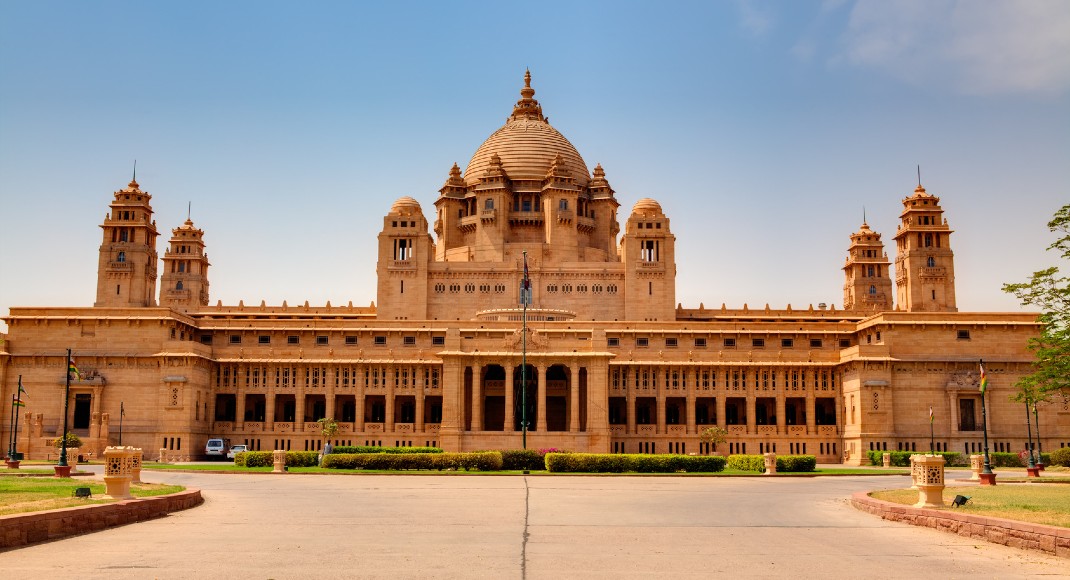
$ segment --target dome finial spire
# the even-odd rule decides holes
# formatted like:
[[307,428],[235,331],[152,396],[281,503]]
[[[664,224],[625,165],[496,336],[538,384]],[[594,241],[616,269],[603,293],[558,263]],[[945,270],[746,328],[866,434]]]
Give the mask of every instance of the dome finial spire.
[[530,100],[534,96],[535,92],[533,88],[531,88],[531,77],[530,70],[526,69],[524,77],[524,86],[521,90],[521,95],[524,100]]
[[545,122],[547,120],[543,117],[541,107],[538,102],[534,99],[535,91],[531,86],[531,77],[530,70],[526,68],[524,78],[524,86],[520,92],[522,98],[515,105],[510,120],[527,119],[541,121]]

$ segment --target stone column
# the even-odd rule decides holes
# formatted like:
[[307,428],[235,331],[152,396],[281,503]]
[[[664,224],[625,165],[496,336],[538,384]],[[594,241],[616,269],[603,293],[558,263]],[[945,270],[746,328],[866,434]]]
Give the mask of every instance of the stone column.
[[750,393],[748,393],[745,400],[746,410],[746,432],[749,434],[756,434],[756,399],[754,395]]
[[806,409],[805,413],[806,417],[806,430],[808,435],[815,435],[817,431],[816,426],[816,406],[814,394],[811,392],[807,392],[805,401]]
[[777,417],[776,416],[777,433],[782,435],[787,433],[786,424],[786,398],[783,392],[778,392],[776,396],[775,408]]
[[235,421],[235,429],[240,432],[244,430],[245,413],[246,403],[246,396],[244,384],[239,382],[236,390]]
[[635,381],[638,376],[638,371],[637,367],[629,366],[622,369],[623,380],[625,379],[627,424],[626,429],[627,434],[633,435],[637,433],[636,414],[636,388]]
[[305,392],[307,385],[305,379],[307,369],[302,366],[297,366],[296,373],[293,378],[295,387],[295,405],[294,428],[294,433],[300,433],[304,431],[306,396]]
[[579,399],[580,383],[579,379],[580,371],[580,367],[576,361],[570,363],[570,401],[569,408],[570,412],[569,431],[575,433],[579,431],[580,404]]
[[652,372],[656,396],[656,430],[657,434],[666,434],[666,399],[670,370],[666,367],[656,369]]
[[384,433],[392,433],[395,429],[395,386],[397,369],[395,365],[388,365],[385,371],[386,375],[384,378],[386,387],[385,406],[384,425],[383,429]]
[[359,365],[354,371],[355,412],[354,423],[355,421],[354,429],[355,433],[363,433],[365,426],[365,383],[367,375],[367,367],[364,365]]
[[726,429],[726,405],[727,391],[725,391],[716,394],[715,404],[716,406],[716,422],[717,426],[723,429]]
[[504,389],[505,401],[505,409],[504,432],[515,432],[514,375],[514,365],[512,361],[505,361],[505,385]]
[[325,417],[333,419],[337,419],[335,415],[335,406],[336,402],[335,397],[335,382],[338,371],[337,367],[329,367],[324,369],[324,374],[323,378],[325,387]]
[[422,365],[417,365],[416,370],[417,376],[413,378],[413,383],[416,388],[415,416],[415,430],[418,434],[424,432],[425,426],[424,413],[425,415],[425,406],[426,388],[428,388],[428,379],[425,373],[428,369]]
[[692,435],[697,433],[696,412],[696,401],[699,377],[698,368],[696,367],[692,368],[688,367],[683,372],[683,376],[687,377],[688,373],[692,374],[692,380],[688,381],[685,377],[686,391],[686,433]]
[[[273,432],[274,428],[274,423],[276,408],[276,400],[275,381],[270,379],[267,383],[265,399],[265,413],[264,428],[266,432]],[[281,371],[278,367],[273,369],[275,376]]]
[[547,429],[546,414],[546,384],[547,386],[546,375],[548,365],[540,363],[537,367],[538,377],[538,385],[537,414],[537,423],[536,430],[540,433],[545,433]]
[[476,432],[483,431],[484,426],[483,415],[483,407],[484,399],[483,395],[484,375],[485,365],[478,361],[473,365],[472,378],[472,416],[471,431]]

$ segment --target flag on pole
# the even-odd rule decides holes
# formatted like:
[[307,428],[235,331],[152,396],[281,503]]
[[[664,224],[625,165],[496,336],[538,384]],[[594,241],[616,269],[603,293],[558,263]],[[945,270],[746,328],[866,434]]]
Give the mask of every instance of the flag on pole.
[[934,421],[934,413],[933,408],[934,407],[930,406],[929,411],[929,416],[931,425]]
[[17,399],[13,396],[13,406],[16,407],[25,407],[25,403]]
[[72,357],[69,361],[68,373],[74,375],[77,379],[81,379],[80,372],[77,367],[73,358]]
[[120,412],[121,417],[124,417],[125,415],[124,403],[122,402],[121,401]]
[[524,290],[530,290],[529,272],[526,253],[524,255],[524,271],[523,286]]
[[27,393],[22,384],[20,379],[18,386],[18,392],[22,394],[26,394]]
[[987,377],[982,363],[980,366],[980,385],[979,390],[982,395],[984,395],[986,391],[988,382]]

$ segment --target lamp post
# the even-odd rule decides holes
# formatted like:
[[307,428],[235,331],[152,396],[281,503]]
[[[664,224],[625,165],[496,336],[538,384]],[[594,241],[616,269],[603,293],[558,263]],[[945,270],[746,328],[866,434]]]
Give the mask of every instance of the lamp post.
[[124,404],[122,401],[120,404],[120,418],[118,440],[118,444],[121,448],[122,444],[122,431],[123,419],[125,415]]
[[69,399],[71,361],[71,349],[67,349],[66,364],[64,410],[62,435],[61,444],[61,451],[58,464],[58,467],[68,467],[67,456],[67,443],[68,421]]
[[1029,399],[1027,398],[1025,402],[1025,406],[1027,422],[1027,431],[1028,441],[1027,445],[1028,459],[1028,469],[1035,469],[1036,467],[1033,454],[1033,444],[1031,426],[1031,419],[1029,409]]
[[522,317],[522,365],[521,380],[522,384],[521,399],[522,448],[526,450],[526,439],[528,424],[526,414],[527,409],[526,396],[526,372],[527,368],[526,361],[527,323],[527,308],[531,300],[531,293],[527,262],[527,252],[523,251],[524,273],[520,295],[523,312]]
[[982,474],[982,484],[995,485],[995,475],[992,469],[989,453],[989,448],[987,434],[987,416],[985,398],[987,387],[987,377],[983,365],[983,360],[979,360],[980,372],[980,386],[982,413],[983,439],[983,448],[984,460]]
[[1039,421],[1037,405],[1037,401],[1033,401],[1033,414],[1035,422],[1036,432],[1037,454],[1037,466],[1041,468],[1045,466],[1042,456],[1042,446],[1039,425]]

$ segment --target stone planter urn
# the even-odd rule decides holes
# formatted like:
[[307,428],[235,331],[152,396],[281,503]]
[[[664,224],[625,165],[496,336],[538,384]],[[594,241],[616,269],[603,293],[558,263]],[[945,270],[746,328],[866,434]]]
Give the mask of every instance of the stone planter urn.
[[765,453],[764,456],[765,471],[765,475],[772,475],[776,474],[776,453]]
[[140,479],[140,475],[142,467],[143,455],[143,450],[140,448],[134,448],[134,453],[131,457],[131,483],[142,483]]
[[935,455],[914,455],[911,459],[917,473],[916,484],[919,494],[919,500],[913,507],[940,507],[944,506],[942,494],[945,487],[944,474],[945,461],[943,456]]
[[104,480],[106,488],[105,495],[113,499],[128,499],[132,498],[130,493],[131,473],[135,448],[128,447],[107,447],[104,452],[105,464]]
[[970,457],[971,476],[969,479],[972,481],[979,481],[981,471],[983,468],[983,456],[978,454],[972,454]]
[[286,450],[274,450],[272,455],[273,459],[273,473],[286,473]]
[[884,468],[888,468],[891,467],[891,454],[889,453],[883,453],[882,456],[882,463]]

